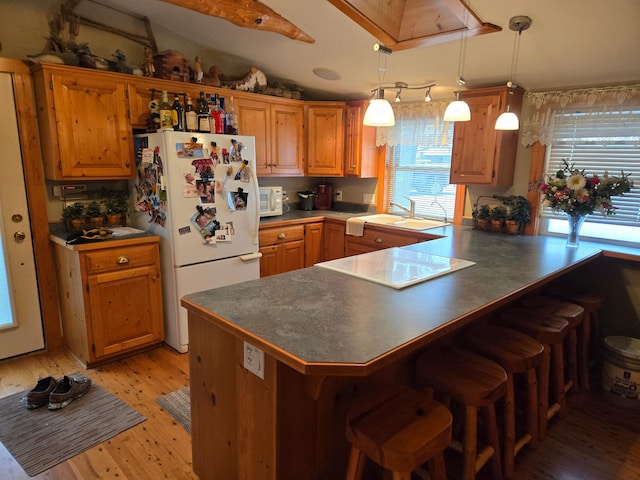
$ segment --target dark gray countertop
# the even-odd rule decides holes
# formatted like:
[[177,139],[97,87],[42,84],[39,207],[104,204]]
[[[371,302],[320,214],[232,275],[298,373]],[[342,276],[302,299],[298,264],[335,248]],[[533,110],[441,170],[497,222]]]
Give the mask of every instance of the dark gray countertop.
[[[541,284],[599,256],[603,245],[584,243],[577,249],[565,248],[565,239],[543,236],[511,236],[475,231],[468,227],[449,226],[438,230],[447,237],[402,248],[477,262],[473,266],[399,290],[318,267],[307,268],[223,288],[187,295],[185,306],[213,314],[213,322],[223,319],[226,328],[302,373],[319,373],[338,365],[342,374],[365,375],[392,360],[416,350],[512,300]],[[629,249],[637,255],[638,249]]]

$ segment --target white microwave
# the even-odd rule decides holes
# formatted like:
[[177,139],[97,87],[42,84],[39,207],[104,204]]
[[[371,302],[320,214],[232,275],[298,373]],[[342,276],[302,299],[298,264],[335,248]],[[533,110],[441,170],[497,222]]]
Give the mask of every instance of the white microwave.
[[283,215],[283,188],[280,186],[271,186],[269,187],[259,187],[260,207],[260,217]]

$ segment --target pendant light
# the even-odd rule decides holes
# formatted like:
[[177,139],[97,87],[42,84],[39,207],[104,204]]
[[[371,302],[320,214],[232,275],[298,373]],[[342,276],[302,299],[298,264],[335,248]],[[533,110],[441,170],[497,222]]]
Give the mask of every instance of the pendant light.
[[511,71],[510,79],[507,83],[508,91],[508,98],[506,111],[501,114],[496,121],[495,126],[495,130],[519,130],[519,120],[516,114],[510,111],[511,104],[511,100],[513,96],[513,90],[516,86],[515,81],[519,52],[520,38],[522,31],[528,29],[531,24],[531,18],[527,16],[515,16],[510,19],[509,26],[511,30],[516,32],[512,54]]
[[[469,106],[466,101],[460,99],[460,89],[456,93],[456,99],[450,103],[445,110],[443,120],[449,122],[455,122],[468,121],[471,119],[471,115]],[[466,53],[467,35],[466,17],[465,19],[465,26],[462,32],[458,68],[458,73],[456,80],[458,87],[462,87],[466,83],[463,77],[463,72]],[[468,11],[465,11],[465,15],[468,15]]]
[[[383,45],[375,43],[373,48],[378,54],[378,65],[379,63],[378,74],[379,78],[378,87],[374,92],[374,97],[370,102],[364,115],[363,124],[369,126],[382,127],[395,126],[395,117],[391,105],[384,97],[384,89],[382,88],[384,72],[386,72],[386,57],[392,53],[391,49]],[[381,61],[382,55],[385,55],[384,67]]]

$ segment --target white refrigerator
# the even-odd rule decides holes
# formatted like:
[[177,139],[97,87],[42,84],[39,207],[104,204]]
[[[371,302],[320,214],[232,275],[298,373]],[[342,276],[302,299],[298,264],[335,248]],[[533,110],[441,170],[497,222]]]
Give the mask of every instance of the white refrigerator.
[[137,176],[131,183],[132,223],[134,227],[161,236],[160,246],[166,343],[181,353],[188,352],[187,310],[180,306],[180,298],[187,294],[259,278],[258,232],[259,228],[259,194],[255,165],[255,142],[253,137],[167,131],[135,135]]

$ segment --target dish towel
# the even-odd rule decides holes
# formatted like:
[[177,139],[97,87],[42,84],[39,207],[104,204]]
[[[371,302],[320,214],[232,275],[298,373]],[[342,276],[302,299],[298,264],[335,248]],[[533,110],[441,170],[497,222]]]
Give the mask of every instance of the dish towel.
[[366,217],[352,217],[347,219],[346,223],[346,227],[345,234],[353,236],[363,236],[364,228],[366,221]]

